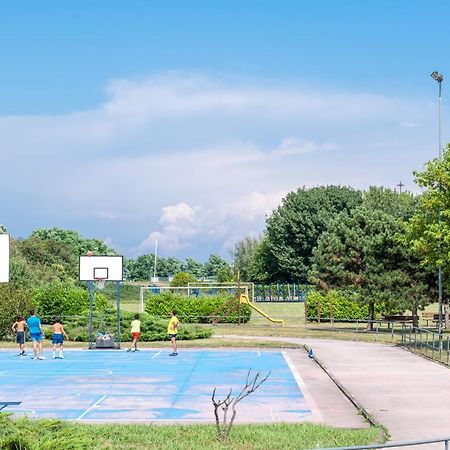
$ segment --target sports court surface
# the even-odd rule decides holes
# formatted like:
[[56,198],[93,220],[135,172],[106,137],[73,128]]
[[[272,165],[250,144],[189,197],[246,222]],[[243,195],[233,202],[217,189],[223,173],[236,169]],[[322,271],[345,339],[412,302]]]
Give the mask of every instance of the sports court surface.
[[240,403],[237,420],[241,422],[294,422],[306,420],[311,416],[311,411],[299,387],[300,375],[291,371],[292,365],[287,354],[281,351],[197,350],[185,350],[175,357],[170,357],[167,350],[144,350],[136,353],[114,350],[67,350],[64,359],[33,360],[29,357],[17,357],[15,351],[0,351],[0,401],[21,401],[22,405],[6,408],[11,412],[27,415],[34,418],[47,417],[92,422],[100,421],[115,422],[211,422],[213,415],[211,396],[213,388],[217,386],[217,397],[223,398],[231,386],[236,394],[244,384],[248,370],[266,372],[271,371],[269,379],[255,392]]

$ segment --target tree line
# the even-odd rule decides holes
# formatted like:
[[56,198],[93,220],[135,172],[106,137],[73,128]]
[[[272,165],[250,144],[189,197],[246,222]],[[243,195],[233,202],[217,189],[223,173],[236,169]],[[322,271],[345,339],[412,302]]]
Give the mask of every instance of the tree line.
[[[157,259],[157,273],[161,278],[183,272],[197,279],[212,277],[224,282],[236,278],[239,271],[241,280],[262,283],[284,282],[309,283],[326,293],[330,289],[346,290],[351,297],[367,305],[372,318],[376,304],[383,303],[393,310],[415,312],[436,299],[437,266],[442,266],[446,323],[449,319],[447,295],[450,285],[450,145],[440,160],[434,159],[427,163],[422,171],[414,173],[416,183],[423,192],[419,195],[378,187],[370,187],[366,192],[343,186],[302,187],[288,194],[267,219],[265,231],[260,238],[247,236],[237,243],[232,251],[233,265],[229,264],[218,255],[211,255],[205,264],[189,257],[183,260],[172,257]],[[112,255],[116,252],[99,239],[85,239],[75,231],[53,228],[34,230],[27,239],[12,239],[10,272],[12,284],[25,288],[39,286],[56,280],[77,282],[78,277],[78,257],[91,249],[95,254]],[[127,280],[149,280],[153,273],[154,255],[149,254],[125,260],[125,275]],[[8,231],[2,226],[0,232]]]
[[[10,277],[12,283],[16,283],[24,287],[39,286],[56,280],[63,281],[78,281],[78,264],[80,255],[85,255],[88,250],[92,250],[95,255],[117,255],[116,251],[99,239],[91,239],[83,238],[77,231],[56,228],[34,230],[27,239],[17,238],[11,238]],[[183,272],[189,274],[195,279],[212,278],[229,279],[233,276],[230,265],[220,256],[216,254],[211,254],[206,262],[200,262],[193,258],[179,259],[175,257],[157,257],[157,275],[164,278]],[[124,278],[129,281],[150,281],[154,268],[154,254],[139,255],[136,259],[124,258]],[[1,226],[1,232],[8,232],[5,226]]]
[[[341,186],[302,187],[286,196],[279,207],[267,218],[265,231],[260,238],[246,237],[236,244],[234,251],[235,265],[244,280],[266,283],[279,281],[309,283],[326,293],[330,289],[346,291],[355,299],[369,306],[369,312],[372,319],[375,304],[383,302],[393,311],[411,310],[414,314],[428,304],[436,300],[437,266],[442,266],[444,292],[449,292],[450,282],[450,145],[441,160],[435,159],[425,164],[423,171],[414,173],[416,183],[423,192],[419,195],[378,187],[371,187],[365,192]],[[447,325],[449,321],[447,294],[444,298]]]

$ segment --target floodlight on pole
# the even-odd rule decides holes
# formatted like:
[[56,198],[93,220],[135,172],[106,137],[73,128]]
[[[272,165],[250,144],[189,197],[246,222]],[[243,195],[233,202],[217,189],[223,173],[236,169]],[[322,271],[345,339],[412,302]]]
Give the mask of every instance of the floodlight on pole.
[[[431,76],[438,84],[439,88],[438,95],[438,147],[439,160],[442,161],[442,153],[441,122],[441,86],[443,79],[443,75],[436,71],[433,71]],[[438,264],[438,290],[439,312],[439,334],[442,335],[442,302],[443,298],[442,275],[442,264]],[[439,229],[441,229],[441,210],[438,213],[438,219]]]

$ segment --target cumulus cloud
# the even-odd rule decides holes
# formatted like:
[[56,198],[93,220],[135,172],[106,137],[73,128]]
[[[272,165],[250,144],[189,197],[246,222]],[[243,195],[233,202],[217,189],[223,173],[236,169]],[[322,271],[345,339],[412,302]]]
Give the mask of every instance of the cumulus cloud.
[[[335,183],[363,188],[371,184],[396,185],[400,179],[412,189],[411,172],[433,155],[429,141],[435,137],[430,119],[433,106],[425,102],[365,92],[323,92],[287,84],[232,78],[215,78],[199,74],[165,73],[142,79],[114,80],[106,88],[107,100],[96,108],[58,116],[28,116],[0,117],[0,153],[3,163],[0,189],[15,200],[3,203],[4,220],[22,236],[37,226],[61,223],[92,236],[111,236],[126,253],[149,251],[157,238],[164,251],[197,255],[216,249],[246,233],[258,233],[263,229],[265,217],[288,191],[303,185],[310,186]],[[21,211],[26,211],[26,223],[21,220]]]
[[225,234],[228,229],[214,215],[212,210],[205,210],[200,206],[191,206],[184,202],[164,207],[159,222],[161,229],[153,231],[139,245],[131,251],[135,254],[140,254],[153,251],[157,242],[160,249],[170,254],[176,253],[186,249],[191,249],[204,242],[219,238]]
[[164,207],[159,220],[160,228],[153,231],[136,247],[132,249],[133,254],[140,254],[154,250],[156,241],[159,248],[167,252],[178,252],[184,249],[191,249],[215,240],[222,240],[222,249],[226,250],[245,234],[257,236],[262,230],[263,219],[273,211],[279,204],[288,191],[271,193],[253,192],[233,202],[222,204],[217,204],[208,210],[198,205],[192,206],[184,202]]

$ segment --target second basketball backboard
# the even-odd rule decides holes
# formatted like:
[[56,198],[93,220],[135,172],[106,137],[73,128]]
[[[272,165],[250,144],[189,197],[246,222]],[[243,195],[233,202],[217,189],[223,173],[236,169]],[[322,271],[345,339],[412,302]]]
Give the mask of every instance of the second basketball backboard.
[[0,234],[0,282],[9,282],[9,258],[10,254],[9,243],[9,234]]

